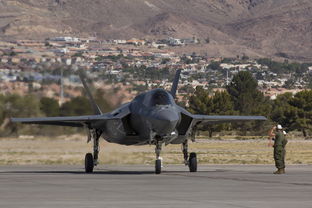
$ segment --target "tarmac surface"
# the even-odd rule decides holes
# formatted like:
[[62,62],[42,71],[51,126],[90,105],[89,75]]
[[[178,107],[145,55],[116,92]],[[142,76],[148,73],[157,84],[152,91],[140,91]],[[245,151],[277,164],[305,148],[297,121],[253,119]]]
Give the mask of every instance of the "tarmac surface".
[[85,174],[82,166],[0,166],[0,208],[62,208],[117,207],[128,208],[171,207],[175,208],[188,207],[199,207],[212,208],[219,207],[226,208],[230,207],[255,208],[267,208],[271,207],[292,208],[312,207],[312,165],[300,165],[288,166],[286,175],[273,175],[274,166],[256,165],[205,165],[199,166],[199,173],[189,173],[187,167],[176,165],[169,165],[164,167],[164,172],[160,175],[155,175],[153,166],[136,165],[116,166],[100,165],[93,174]]

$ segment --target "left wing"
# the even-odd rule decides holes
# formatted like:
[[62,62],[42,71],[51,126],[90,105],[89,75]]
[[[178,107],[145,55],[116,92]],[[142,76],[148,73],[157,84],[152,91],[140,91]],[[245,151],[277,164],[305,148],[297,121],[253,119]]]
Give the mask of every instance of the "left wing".
[[249,121],[263,121],[267,120],[267,118],[263,116],[230,116],[226,115],[218,116],[202,115],[198,115],[194,114],[196,115],[192,115],[193,119],[193,121],[195,124],[195,125],[200,123],[207,124],[213,124],[230,122],[234,122]]

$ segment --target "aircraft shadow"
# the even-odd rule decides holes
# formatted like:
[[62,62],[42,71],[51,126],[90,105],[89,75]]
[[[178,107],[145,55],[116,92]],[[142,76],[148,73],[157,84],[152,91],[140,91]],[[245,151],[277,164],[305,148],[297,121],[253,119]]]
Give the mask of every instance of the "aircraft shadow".
[[86,173],[83,171],[41,171],[36,170],[32,171],[2,171],[1,170],[0,175],[13,174],[67,174],[86,175],[148,175],[155,174],[154,171],[116,171],[112,170],[102,171],[95,171],[92,173]]

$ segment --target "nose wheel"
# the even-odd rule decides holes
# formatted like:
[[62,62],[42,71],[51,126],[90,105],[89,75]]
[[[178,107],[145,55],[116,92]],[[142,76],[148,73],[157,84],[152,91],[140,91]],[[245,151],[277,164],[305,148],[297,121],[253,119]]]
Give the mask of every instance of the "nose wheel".
[[161,172],[162,161],[159,159],[158,158],[155,162],[155,174],[160,174]]

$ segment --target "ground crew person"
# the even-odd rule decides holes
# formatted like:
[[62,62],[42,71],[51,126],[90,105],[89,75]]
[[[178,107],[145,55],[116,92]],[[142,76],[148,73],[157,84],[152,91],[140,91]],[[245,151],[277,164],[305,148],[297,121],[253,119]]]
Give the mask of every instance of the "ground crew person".
[[278,170],[273,173],[275,174],[284,174],[285,172],[285,156],[286,150],[285,152],[285,147],[288,141],[287,140],[284,135],[284,133],[281,125],[278,124],[275,129],[276,129],[275,137],[274,142],[273,149],[274,147],[274,155],[275,165],[277,169]]

